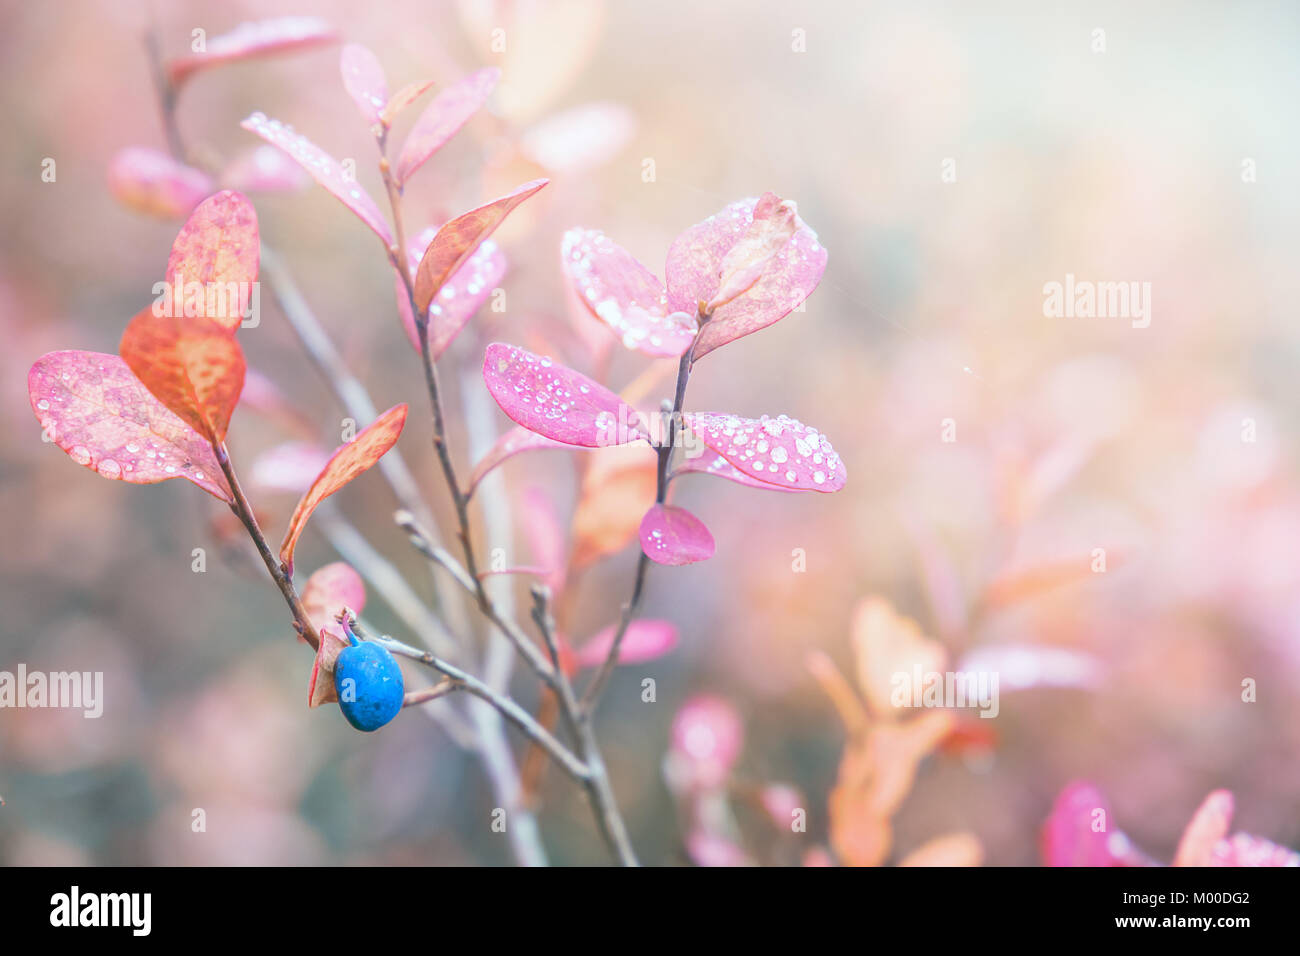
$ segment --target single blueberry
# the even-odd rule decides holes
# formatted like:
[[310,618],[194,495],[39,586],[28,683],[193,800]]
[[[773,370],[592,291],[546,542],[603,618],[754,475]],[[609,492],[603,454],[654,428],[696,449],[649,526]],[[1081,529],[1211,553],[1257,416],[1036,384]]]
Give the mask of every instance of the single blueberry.
[[372,642],[359,642],[354,640],[353,645],[342,650],[336,660],[334,670],[335,687],[343,715],[353,727],[364,732],[373,732],[389,722],[401,711],[404,694],[404,681],[402,673],[392,654],[385,648]]

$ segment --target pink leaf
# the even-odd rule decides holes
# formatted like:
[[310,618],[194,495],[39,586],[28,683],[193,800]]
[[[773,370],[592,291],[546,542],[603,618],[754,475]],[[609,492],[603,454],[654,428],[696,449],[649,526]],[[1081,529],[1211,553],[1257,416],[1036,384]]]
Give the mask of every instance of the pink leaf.
[[[429,332],[431,353],[435,359],[441,356],[468,322],[500,286],[507,269],[506,257],[495,241],[483,241],[442,286],[429,308]],[[420,353],[419,336],[405,284],[395,272],[395,288],[401,320],[415,352]],[[425,229],[412,245],[412,273],[417,269],[421,255],[436,235],[436,229]]]
[[567,231],[562,242],[562,263],[582,304],[617,335],[626,347],[657,357],[678,357],[690,348],[695,339],[697,324],[695,313],[671,312],[663,285],[645,266],[599,231],[579,228]]
[[[678,644],[678,630],[670,621],[653,619],[638,619],[631,622],[620,644],[618,664],[636,664],[656,659],[670,653]],[[608,655],[617,631],[617,625],[610,625],[591,638],[577,651],[577,661],[580,667],[595,667],[600,665]]]
[[[719,304],[700,333],[694,350],[697,359],[722,345],[775,323],[796,308],[818,284],[825,269],[827,254],[812,230],[795,214],[793,203],[784,204],[770,192],[760,198],[741,200],[680,234],[669,249],[666,272],[669,303],[672,309],[694,313],[700,303],[709,303],[722,293],[725,303]],[[793,214],[794,233],[787,241],[768,256],[766,242],[779,240],[784,215]],[[724,272],[728,288],[723,289]],[[770,219],[772,228],[763,228]]]
[[712,535],[701,521],[687,510],[679,507],[661,504],[656,504],[645,513],[639,528],[639,537],[643,551],[649,558],[657,563],[668,565],[683,565],[699,562],[712,557],[715,551],[715,545]]
[[1104,797],[1096,787],[1086,782],[1075,782],[1066,786],[1058,796],[1042,831],[1041,839],[1044,862],[1049,866],[1096,867],[1149,865],[1150,861],[1134,847],[1126,835],[1119,830]]
[[552,449],[575,450],[578,446],[552,439],[532,431],[523,426],[516,426],[503,433],[475,467],[469,479],[466,489],[466,494],[472,494],[476,487],[489,472],[513,456],[530,450]]
[[277,120],[269,119],[262,112],[256,112],[242,122],[241,126],[284,151],[297,162],[322,186],[358,216],[388,247],[392,244],[391,232],[374,200],[355,182],[355,176],[347,172],[338,161],[305,137]]
[[395,167],[396,180],[404,185],[413,173],[439,149],[463,126],[486,101],[500,78],[500,70],[494,67],[479,70],[440,92],[426,108],[406,138]]
[[114,198],[132,210],[163,219],[176,219],[186,215],[215,189],[215,183],[206,173],[178,162],[166,153],[142,147],[130,147],[120,151],[114,156],[108,171],[109,186]]
[[826,438],[814,429],[784,415],[773,418],[750,419],[719,413],[687,413],[682,417],[687,426],[707,445],[749,477],[793,489],[832,492],[842,489],[847,479],[846,468]]
[[639,414],[603,385],[575,371],[556,364],[550,359],[504,343],[492,343],[486,350],[483,373],[488,389],[507,416],[531,431],[564,444],[593,448],[624,444],[645,438],[646,432]]
[[360,44],[350,43],[343,47],[340,59],[340,67],[345,88],[357,105],[364,119],[372,126],[381,124],[381,113],[388,101],[388,89],[383,67],[372,51]]
[[301,593],[303,606],[314,627],[320,632],[333,623],[341,610],[345,607],[358,616],[365,607],[367,597],[363,581],[358,572],[345,562],[339,561],[323,566],[310,575]]
[[307,173],[282,150],[268,144],[260,144],[239,154],[222,172],[221,180],[227,187],[244,192],[258,191],[267,192],[295,191],[306,187],[312,181]]
[[715,789],[725,783],[741,753],[744,740],[743,724],[734,707],[723,699],[708,694],[689,699],[677,713],[672,723],[670,756],[676,765],[669,779],[679,790]]
[[234,500],[211,445],[191,427],[155,399],[118,356],[84,351],[57,351],[42,356],[30,369],[28,384],[31,405],[47,436],[78,463],[107,478],[142,484],[183,477],[226,502]]
[[674,470],[674,474],[699,473],[715,475],[749,487],[765,490],[793,493],[809,489],[775,484],[767,481],[761,481],[741,471],[720,455],[710,453],[692,457],[685,457]]
[[1263,838],[1243,833],[1238,833],[1229,838],[1219,841],[1206,865],[1220,867],[1300,867],[1300,853]]
[[166,68],[171,84],[178,86],[199,70],[242,59],[285,52],[330,42],[336,38],[336,31],[320,18],[309,16],[286,16],[257,22],[243,23],[232,31],[208,40],[204,51],[169,61]]
[[472,256],[512,210],[547,184],[547,179],[526,182],[506,195],[458,216],[442,226],[423,254],[415,279],[415,300],[417,309],[421,312],[428,310],[439,292]]
[[1220,789],[1210,793],[1201,804],[1187,825],[1180,839],[1172,866],[1210,866],[1217,845],[1228,836],[1234,811],[1234,799],[1231,791]]

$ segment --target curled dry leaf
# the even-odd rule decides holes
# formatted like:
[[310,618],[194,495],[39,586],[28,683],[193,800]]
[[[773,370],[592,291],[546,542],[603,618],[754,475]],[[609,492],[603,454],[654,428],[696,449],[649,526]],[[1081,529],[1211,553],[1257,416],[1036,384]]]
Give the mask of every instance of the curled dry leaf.
[[176,219],[186,215],[214,190],[215,184],[206,173],[178,162],[169,155],[157,150],[139,147],[129,147],[118,152],[111,161],[108,172],[109,188],[115,199],[134,211],[163,219]]
[[425,109],[404,142],[395,167],[396,180],[404,185],[413,173],[452,137],[484,104],[500,78],[500,70],[493,66],[477,71],[438,93]]
[[280,192],[301,190],[311,183],[311,179],[305,171],[283,151],[266,142],[240,152],[221,173],[221,181],[229,188],[243,192]]
[[637,533],[642,516],[655,502],[657,487],[657,454],[647,444],[637,443],[602,450],[593,456],[583,480],[579,501],[573,519],[574,548],[572,562],[575,567],[584,567],[625,547]]
[[[631,664],[642,663],[659,658],[671,652],[678,644],[678,632],[676,626],[669,621],[656,619],[636,619],[630,623],[619,646],[618,664]],[[585,642],[577,651],[577,663],[584,668],[600,666],[608,655],[617,631],[617,625],[611,625],[603,629]]]
[[318,569],[310,575],[301,593],[302,603],[314,627],[321,632],[334,623],[337,616],[344,607],[359,616],[366,604],[366,592],[361,576],[346,562],[339,561],[328,564]]
[[254,57],[282,53],[332,42],[338,37],[336,31],[321,19],[313,16],[286,16],[255,22],[244,22],[230,32],[207,40],[206,50],[168,61],[166,71],[172,85],[177,87],[198,71],[222,64]]
[[292,573],[295,546],[311,514],[322,501],[375,464],[396,442],[401,433],[408,411],[407,404],[399,404],[381,414],[375,421],[357,434],[353,440],[339,447],[295,508],[279,552],[281,563]]
[[795,489],[830,493],[841,489],[847,481],[846,467],[828,440],[815,429],[785,415],[752,419],[721,413],[686,413],[683,417],[685,424],[707,445],[746,475],[759,481]]
[[29,395],[34,412],[47,437],[78,463],[107,478],[142,484],[154,483],[174,478],[185,478],[226,503],[234,500],[211,445],[189,425],[152,396],[118,355],[73,350],[47,353],[33,364],[28,377]]
[[231,333],[206,317],[181,315],[168,311],[158,315],[152,305],[138,313],[127,326],[119,346],[120,355],[132,372],[156,398],[215,446],[223,441],[243,386],[246,366],[240,346]]
[[894,701],[894,675],[907,674],[910,681],[917,668],[922,676],[932,673],[941,673],[947,669],[948,655],[942,644],[924,636],[916,622],[897,614],[887,600],[875,596],[861,601],[854,612],[851,638],[856,656],[858,685],[873,713],[877,716],[892,719],[904,714],[902,708],[911,707],[911,696],[904,701]]
[[694,312],[673,312],[668,305],[667,293],[663,285],[644,265],[598,230],[576,228],[566,232],[562,242],[562,264],[582,304],[617,335],[625,346],[656,357],[677,357],[687,351],[695,340],[697,321]]
[[356,104],[363,117],[370,126],[381,125],[381,114],[388,101],[388,87],[383,67],[373,52],[360,44],[350,43],[343,47],[340,58],[340,69],[346,91]]
[[492,343],[486,351],[482,374],[489,390],[502,409],[512,420],[534,432],[565,444],[589,447],[603,447],[628,443],[645,438],[647,434],[639,413],[625,405],[617,395],[599,383],[575,371],[556,364],[551,359],[505,343]]
[[510,193],[453,219],[441,227],[423,255],[416,275],[415,286],[416,308],[420,314],[427,313],[435,297],[452,276],[458,271],[512,210],[547,184],[547,180],[541,179],[523,184]]
[[[260,258],[259,231],[255,210],[247,198],[232,190],[223,190],[202,202],[188,218],[173,243],[166,272],[168,310],[174,312],[201,313],[229,333],[238,329],[247,312],[258,275]],[[193,296],[189,293],[200,290],[202,295]]]
[[[436,359],[442,355],[464,327],[499,287],[507,270],[506,257],[496,242],[489,239],[482,243],[445,282],[428,308],[429,328],[429,345],[432,357]],[[421,351],[418,331],[411,308],[405,282],[394,272],[395,289],[400,317],[409,340],[417,353]],[[417,270],[422,255],[436,236],[436,229],[426,229],[412,244],[412,274]]]
[[[666,270],[669,304],[674,310],[694,312],[700,303],[716,303],[711,315],[699,335],[694,354],[697,359],[725,344],[777,322],[800,305],[822,279],[828,255],[815,234],[798,216],[793,203],[768,193],[759,198],[742,199],[680,234],[669,249]],[[783,245],[780,240],[789,227],[789,216],[794,226]]]
[[373,198],[356,182],[355,175],[349,172],[332,156],[290,127],[259,112],[255,112],[240,124],[243,128],[252,132],[286,153],[300,165],[322,186],[352,211],[377,235],[387,248],[392,244],[391,232]]
[[338,700],[333,674],[335,663],[340,653],[351,644],[338,623],[332,622],[319,629],[320,639],[309,680],[308,697],[309,708],[314,708],[326,703],[334,702]]
[[686,509],[671,505],[655,504],[645,514],[639,526],[639,537],[643,552],[656,563],[677,566],[699,562],[712,557],[715,551],[714,539],[703,522]]

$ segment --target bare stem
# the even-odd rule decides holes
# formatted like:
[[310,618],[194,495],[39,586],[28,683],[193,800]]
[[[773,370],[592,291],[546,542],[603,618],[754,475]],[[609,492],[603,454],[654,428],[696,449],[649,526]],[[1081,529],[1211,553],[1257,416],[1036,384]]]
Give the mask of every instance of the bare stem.
[[257,522],[252,508],[241,487],[224,442],[213,445],[217,459],[231,489],[234,500],[230,506],[243,525],[256,546],[272,578],[281,592],[293,615],[296,629],[315,650],[319,647],[319,638],[291,579],[272,550]]

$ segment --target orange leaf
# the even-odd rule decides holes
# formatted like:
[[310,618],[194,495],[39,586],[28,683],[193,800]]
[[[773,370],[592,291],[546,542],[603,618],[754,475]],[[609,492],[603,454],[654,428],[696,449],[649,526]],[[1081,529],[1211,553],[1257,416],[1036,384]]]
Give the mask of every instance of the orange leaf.
[[916,622],[898,615],[886,600],[879,598],[867,598],[860,602],[854,614],[852,638],[857,657],[858,683],[871,709],[877,716],[890,717],[900,715],[892,700],[896,675],[903,674],[911,682],[914,668],[919,667],[922,675],[947,670],[947,652],[941,644],[923,636]]
[[465,263],[478,247],[497,227],[513,209],[547,184],[547,180],[539,179],[521,185],[509,194],[461,215],[441,227],[425,252],[419,266],[415,286],[417,310],[420,315],[425,315],[434,297],[450,277]]
[[166,276],[172,312],[196,311],[181,306],[193,300],[188,290],[201,287],[201,313],[227,331],[233,332],[240,326],[248,307],[259,268],[259,232],[255,211],[246,197],[230,189],[208,197],[191,214],[174,241],[168,262]]
[[347,443],[339,447],[295,508],[279,552],[282,564],[291,574],[295,546],[310,515],[321,502],[372,466],[396,443],[406,420],[408,405],[401,404],[389,409]]
[[224,440],[232,414],[242,391],[246,368],[242,350],[232,335],[207,317],[188,316],[170,309],[158,314],[152,305],[138,313],[127,326],[119,347],[120,355],[134,374],[159,401],[215,446]]

